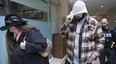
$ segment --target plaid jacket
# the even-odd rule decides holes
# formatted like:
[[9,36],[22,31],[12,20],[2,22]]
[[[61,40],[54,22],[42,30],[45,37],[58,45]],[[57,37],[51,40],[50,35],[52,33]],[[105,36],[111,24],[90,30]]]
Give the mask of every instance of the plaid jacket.
[[[99,56],[100,52],[103,48],[104,46],[104,42],[105,38],[103,36],[102,29],[100,28],[100,24],[93,18],[87,17],[84,22],[81,29],[79,40],[79,54],[78,52],[79,56],[79,63],[82,64],[80,63],[84,63],[86,64],[88,60],[88,59],[92,58],[93,59],[97,58]],[[69,15],[68,15],[66,19],[66,21],[61,29],[61,34],[62,36],[67,38],[67,50],[66,48],[67,52],[67,57],[66,59],[71,63],[69,64],[73,64],[74,47],[75,43],[74,45],[75,38],[75,34],[77,25],[77,23],[73,22],[74,20],[73,16]]]

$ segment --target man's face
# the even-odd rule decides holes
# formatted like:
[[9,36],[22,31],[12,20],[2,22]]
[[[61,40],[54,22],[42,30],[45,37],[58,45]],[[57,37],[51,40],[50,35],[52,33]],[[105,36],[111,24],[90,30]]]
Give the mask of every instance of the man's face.
[[74,16],[78,19],[81,19],[83,17],[83,13],[81,13]]
[[108,26],[108,22],[107,19],[103,19],[101,22],[101,24],[103,28]]

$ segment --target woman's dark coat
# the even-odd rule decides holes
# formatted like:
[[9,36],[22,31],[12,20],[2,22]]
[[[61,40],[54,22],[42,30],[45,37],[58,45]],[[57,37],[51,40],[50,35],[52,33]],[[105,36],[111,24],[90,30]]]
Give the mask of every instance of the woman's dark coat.
[[[49,64],[48,59],[48,57],[45,58],[41,56],[38,52],[40,51],[44,51],[46,49],[47,45],[46,40],[43,36],[38,29],[31,29],[31,30],[27,32],[23,32],[19,38],[18,41],[14,40],[13,48],[12,55],[12,64]],[[26,35],[26,40],[25,38],[26,41],[26,45],[24,50],[20,48],[20,43],[24,41],[23,40]]]

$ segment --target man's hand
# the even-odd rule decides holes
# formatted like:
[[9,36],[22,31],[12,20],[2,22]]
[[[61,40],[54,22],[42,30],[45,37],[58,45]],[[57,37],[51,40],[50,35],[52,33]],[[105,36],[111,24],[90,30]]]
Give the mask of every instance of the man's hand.
[[91,64],[92,63],[94,58],[89,58],[87,62],[87,64]]
[[68,15],[65,23],[63,24],[67,25],[72,21],[73,17],[72,15]]

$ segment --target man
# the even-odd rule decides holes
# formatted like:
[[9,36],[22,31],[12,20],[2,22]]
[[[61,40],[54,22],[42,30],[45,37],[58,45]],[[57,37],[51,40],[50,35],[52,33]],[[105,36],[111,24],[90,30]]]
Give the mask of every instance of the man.
[[66,21],[61,29],[61,34],[62,36],[67,38],[67,52],[65,64],[91,64],[93,60],[97,58],[99,55],[101,50],[103,49],[104,39],[103,35],[102,30],[100,27],[100,25],[94,18],[90,18],[87,10],[86,7],[85,3],[82,1],[76,1],[76,3],[74,3],[72,10],[70,13],[71,14],[67,16]]
[[[105,18],[104,17],[101,21],[102,28],[105,38],[105,43],[104,48],[99,57],[100,63],[101,64],[105,64],[105,59],[107,56],[108,62],[108,64],[115,64],[115,56],[116,58],[115,54],[113,46],[114,46],[113,41],[114,41],[113,36],[113,31],[108,27],[108,23],[109,24],[107,19]],[[115,35],[115,34],[114,33],[114,35]]]
[[116,28],[114,28],[113,31],[113,38],[115,43],[114,44],[115,54],[116,56]]

